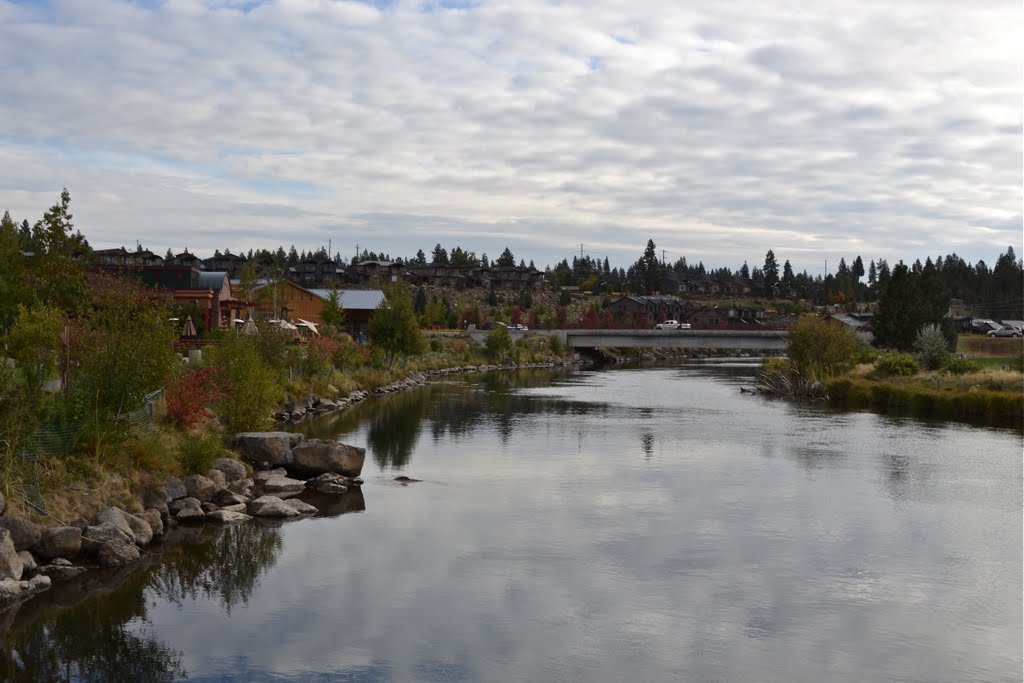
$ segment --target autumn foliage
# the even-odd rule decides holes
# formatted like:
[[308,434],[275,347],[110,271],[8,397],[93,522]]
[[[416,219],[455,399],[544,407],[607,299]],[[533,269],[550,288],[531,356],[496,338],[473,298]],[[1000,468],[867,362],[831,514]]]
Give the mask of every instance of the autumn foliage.
[[185,373],[166,389],[165,398],[168,418],[177,425],[187,429],[196,426],[202,419],[210,414],[209,407],[224,397],[229,387],[218,379],[217,367],[212,366],[204,368],[194,369]]

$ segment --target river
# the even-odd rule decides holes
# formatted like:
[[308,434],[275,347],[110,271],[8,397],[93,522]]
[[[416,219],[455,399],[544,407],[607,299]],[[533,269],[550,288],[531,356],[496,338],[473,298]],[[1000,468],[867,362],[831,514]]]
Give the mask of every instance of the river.
[[[739,392],[753,381],[754,365],[726,362],[594,371],[499,373],[455,379],[364,404],[304,427],[305,432],[368,447],[364,486],[319,517],[277,526],[250,524],[200,536],[102,593],[87,597],[58,590],[7,618],[2,675],[11,680],[267,682],[324,681],[1021,681],[1022,662],[1022,433],[794,404]],[[398,474],[423,481],[401,485]]]

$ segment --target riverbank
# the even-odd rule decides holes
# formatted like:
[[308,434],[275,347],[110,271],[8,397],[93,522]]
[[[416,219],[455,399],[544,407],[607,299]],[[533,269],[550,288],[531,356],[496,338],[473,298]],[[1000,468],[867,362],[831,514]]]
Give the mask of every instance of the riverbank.
[[[40,498],[39,503],[15,499],[11,507],[0,494],[0,610],[7,610],[59,583],[76,579],[86,572],[102,572],[134,565],[147,553],[146,547],[179,537],[173,530],[198,525],[226,525],[257,519],[283,520],[332,511],[361,509],[360,474],[365,453],[363,449],[286,432],[238,434],[231,438],[234,455],[213,460],[209,470],[183,477],[167,471],[143,471],[139,462],[117,473],[98,466],[77,475],[77,480]],[[570,358],[552,358],[542,362],[461,365],[414,372],[384,385],[355,390],[343,398],[312,396],[302,406],[292,405],[278,412],[280,424],[294,424],[315,416],[341,410],[372,397],[418,388],[435,378],[459,374],[531,368],[554,368],[577,364]]]

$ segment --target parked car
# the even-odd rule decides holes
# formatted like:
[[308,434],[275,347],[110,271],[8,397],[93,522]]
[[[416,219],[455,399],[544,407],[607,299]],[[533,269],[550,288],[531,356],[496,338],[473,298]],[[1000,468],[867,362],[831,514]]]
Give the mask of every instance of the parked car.
[[528,331],[529,329],[527,325],[523,324],[515,324],[514,326],[510,326],[510,329],[513,329],[517,331]]
[[[669,319],[655,325],[655,329],[662,330],[674,330],[683,329],[683,324],[676,320]],[[689,327],[688,323],[685,327]]]
[[1004,326],[998,329],[989,331],[986,336],[993,337],[1021,337],[1021,330],[1012,326]]

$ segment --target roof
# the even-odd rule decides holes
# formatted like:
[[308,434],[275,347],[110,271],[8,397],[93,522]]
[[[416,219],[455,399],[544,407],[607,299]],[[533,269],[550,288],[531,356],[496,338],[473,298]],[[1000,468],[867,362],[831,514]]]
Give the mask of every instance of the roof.
[[203,288],[207,288],[217,291],[221,290],[227,273],[222,271],[199,271],[198,287]]
[[[371,289],[369,290],[337,290],[341,308],[347,310],[376,310],[386,299],[383,290]],[[329,297],[332,290],[328,289],[308,289],[312,293],[325,300]]]

